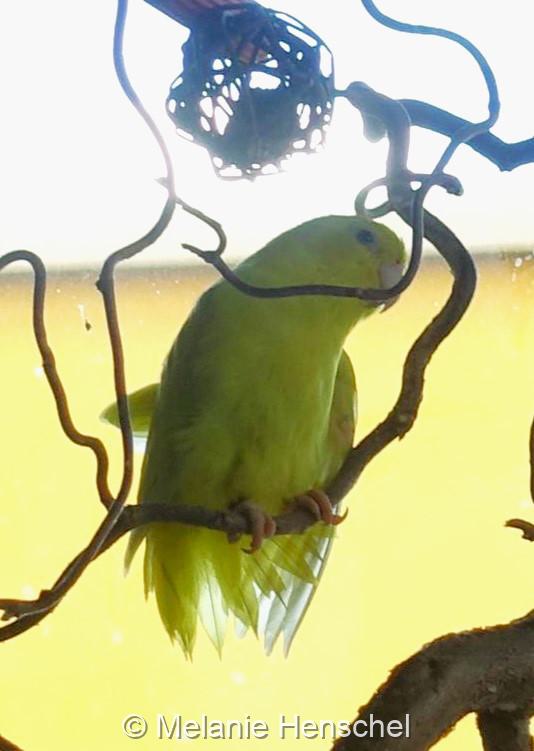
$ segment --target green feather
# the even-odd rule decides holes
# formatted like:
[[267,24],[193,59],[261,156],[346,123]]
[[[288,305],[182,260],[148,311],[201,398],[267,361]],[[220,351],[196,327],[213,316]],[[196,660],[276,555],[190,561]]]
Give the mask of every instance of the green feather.
[[[137,436],[147,436],[151,420],[157,395],[159,384],[150,384],[128,395],[128,403],[133,433]],[[102,420],[116,427],[119,427],[118,409],[116,403],[113,403],[104,410],[100,416]]]
[[[280,513],[288,501],[312,488],[325,488],[341,466],[354,440],[356,386],[352,366],[342,346],[353,325],[373,312],[377,306],[354,299],[314,296],[266,300],[244,295],[223,280],[202,295],[169,352],[159,388],[154,384],[129,396],[132,423],[136,432],[150,428],[139,492],[140,503],[197,504],[212,508],[223,508],[241,499],[249,499],[271,514]],[[145,588],[154,591],[163,623],[171,638],[177,640],[188,657],[192,656],[198,616],[219,653],[223,643],[227,618],[231,613],[242,627],[263,634],[268,653],[282,633],[287,651],[314,594],[332,545],[333,529],[319,523],[302,535],[282,536],[266,541],[255,556],[245,556],[242,544],[230,545],[220,533],[173,524],[154,524],[132,534],[126,564],[145,537]],[[385,226],[357,217],[325,217],[304,224],[280,236],[239,266],[238,276],[258,286],[317,283],[377,287],[392,285],[392,268],[399,279],[406,254],[400,240]],[[103,418],[116,425],[116,413],[109,407]]]

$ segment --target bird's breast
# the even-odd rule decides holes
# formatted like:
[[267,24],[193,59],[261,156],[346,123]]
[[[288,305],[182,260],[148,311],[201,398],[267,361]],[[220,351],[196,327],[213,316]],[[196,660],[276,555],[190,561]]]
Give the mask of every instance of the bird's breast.
[[251,498],[273,512],[279,511],[284,501],[315,486],[323,485],[325,469],[328,464],[327,438],[333,387],[333,375],[310,371],[308,367],[297,375],[285,371],[275,372],[267,368],[262,375],[261,384],[248,382],[244,386],[239,400],[230,416],[231,422],[228,426],[236,451],[229,478],[231,496]]

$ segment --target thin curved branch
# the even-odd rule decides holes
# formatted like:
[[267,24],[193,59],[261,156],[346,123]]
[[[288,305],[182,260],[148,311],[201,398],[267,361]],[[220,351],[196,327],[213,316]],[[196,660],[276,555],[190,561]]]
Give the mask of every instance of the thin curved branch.
[[[352,104],[385,123],[390,141],[389,167],[393,174],[399,169],[400,180],[387,182],[389,205],[414,231],[412,256],[420,250],[421,244],[417,235],[421,231],[447,262],[453,274],[454,281],[450,296],[443,308],[418,338],[407,355],[404,366],[401,392],[393,409],[384,421],[380,424],[353,449],[335,481],[331,492],[334,500],[345,495],[353,486],[368,462],[395,439],[403,437],[410,429],[415,421],[422,398],[425,370],[432,356],[441,343],[461,320],[471,301],[476,287],[476,271],[472,258],[458,238],[438,218],[421,208],[425,193],[417,191],[414,197],[402,176],[402,166],[405,160],[409,143],[402,105],[386,96],[376,93],[364,85],[353,82],[344,93]],[[421,215],[418,222],[417,213],[418,209]]]
[[[500,111],[498,88],[494,74],[485,57],[471,41],[456,33],[439,28],[405,23],[392,18],[380,11],[372,0],[362,0],[362,4],[371,16],[381,24],[394,30],[414,34],[430,35],[445,38],[462,46],[476,62],[484,78],[488,92],[488,116],[482,122],[472,124],[466,121],[451,135],[450,141],[430,174],[423,179],[410,204],[410,217],[404,220],[412,227],[412,247],[408,269],[394,290],[398,295],[411,284],[420,265],[424,232],[424,202],[428,193],[434,185],[443,184],[443,172],[458,147],[490,129],[498,119]],[[378,95],[360,83],[352,83],[343,94],[362,112],[367,132],[373,141],[375,130],[380,136],[380,122],[382,122],[390,139],[390,150],[388,160],[387,180],[389,201],[383,208],[384,214],[392,208],[396,210],[410,190],[410,180],[406,165],[409,142],[411,121],[403,105],[382,95]],[[374,215],[378,214],[380,210],[375,210]]]
[[[393,670],[388,680],[359,712],[356,719],[368,721],[371,715],[385,722],[404,719],[409,714],[410,737],[359,738],[354,735],[338,739],[332,751],[385,751],[394,747],[396,751],[426,751],[443,737],[465,715],[474,712],[479,715],[479,726],[483,732],[486,751],[531,751],[530,742],[526,734],[527,721],[534,713],[534,625],[528,616],[510,624],[444,636],[431,643]],[[507,738],[517,745],[497,744],[497,737]]]
[[99,496],[102,503],[108,509],[113,500],[108,484],[108,475],[109,461],[104,445],[98,438],[84,434],[78,431],[72,420],[65,390],[58,372],[53,351],[49,344],[44,317],[47,277],[45,266],[39,256],[29,250],[18,250],[6,254],[0,258],[0,272],[10,264],[21,261],[27,263],[31,266],[34,277],[32,309],[32,321],[35,340],[41,356],[43,368],[54,399],[61,426],[68,439],[75,444],[89,448],[95,455],[97,467],[96,476],[96,483]]
[[89,544],[64,571],[50,590],[43,590],[38,598],[32,601],[27,601],[21,609],[24,613],[17,623],[0,629],[0,639],[11,638],[12,626],[17,626],[19,634],[41,620],[45,615],[53,610],[65,595],[75,584],[91,561],[96,556],[120,517],[130,489],[133,475],[133,439],[128,407],[123,350],[114,287],[114,270],[119,263],[132,257],[156,242],[169,224],[175,210],[174,181],[172,163],[163,139],[156,125],[141,103],[130,82],[125,69],[122,50],[124,30],[128,4],[127,0],[118,0],[113,49],[116,73],[124,92],[153,134],[161,152],[166,166],[165,184],[168,196],[159,218],[151,230],[138,240],[111,254],[104,263],[97,284],[103,298],[113,363],[115,389],[123,447],[123,474],[118,496],[107,503],[108,512]]
[[484,78],[488,93],[488,116],[483,120],[477,123],[464,122],[451,136],[450,142],[435,166],[429,178],[422,183],[414,203],[414,216],[413,221],[414,235],[418,231],[417,227],[426,195],[435,182],[435,177],[443,171],[460,144],[468,142],[473,138],[488,131],[497,122],[500,112],[500,103],[497,83],[491,67],[482,52],[469,40],[458,33],[440,28],[406,23],[392,18],[380,11],[372,0],[362,0],[362,3],[370,15],[381,24],[394,30],[414,34],[435,36],[447,39],[459,45],[470,54],[478,66]]
[[[522,165],[534,162],[534,138],[512,143],[505,142],[490,132],[486,132],[473,137],[466,145],[485,157],[502,171],[511,171]],[[418,100],[408,99],[399,100],[409,116],[412,125],[434,131],[448,137],[452,137],[461,128],[469,124],[468,121],[436,106]]]
[[[459,322],[470,304],[476,285],[476,272],[472,259],[456,236],[434,216],[425,211],[425,237],[434,244],[448,263],[454,275],[454,282],[450,296],[443,308],[418,338],[408,353],[404,366],[401,391],[395,406],[386,418],[353,449],[335,481],[332,491],[333,499],[343,496],[351,489],[368,463],[390,443],[397,438],[402,438],[412,427],[422,400],[425,372],[431,358],[439,346]],[[410,210],[406,207],[397,207],[404,221],[409,221]]]
[[[462,189],[458,180],[442,171],[454,151],[461,142],[487,126],[497,115],[492,112],[488,121],[474,125],[457,134],[430,175],[413,175],[407,167],[410,138],[410,119],[402,106],[398,102],[378,93],[362,82],[353,82],[346,90],[337,92],[337,96],[344,96],[361,112],[363,117],[384,124],[390,143],[387,164],[387,176],[374,184],[386,184],[392,193],[405,195],[410,190],[411,182],[420,181],[422,186],[415,193],[410,224],[413,230],[412,247],[408,268],[399,282],[387,289],[377,289],[325,284],[293,285],[278,287],[259,287],[245,282],[227,265],[222,257],[226,244],[226,236],[220,224],[177,197],[175,201],[190,213],[199,218],[216,232],[219,242],[216,250],[204,250],[189,244],[183,244],[184,248],[194,253],[217,270],[223,278],[245,294],[262,298],[280,298],[310,295],[326,295],[334,297],[345,297],[384,302],[396,297],[406,290],[413,280],[419,267],[422,254],[423,226],[423,204],[427,194],[435,184],[456,195],[461,195]],[[360,212],[376,215],[388,212],[392,204],[388,203],[384,212]],[[368,194],[369,186],[359,195]]]
[[[46,615],[53,610],[66,593],[73,587],[91,561],[96,556],[120,517],[129,487],[131,469],[125,464],[124,477],[119,497],[114,501],[107,486],[108,457],[103,444],[96,438],[79,433],[71,422],[65,393],[55,367],[54,355],[48,344],[44,324],[44,298],[46,283],[46,271],[39,257],[28,251],[15,251],[0,258],[0,270],[9,263],[24,260],[31,264],[35,274],[34,311],[34,329],[37,343],[43,359],[43,366],[55,399],[61,423],[66,434],[74,443],[91,448],[97,457],[97,484],[100,496],[108,509],[108,513],[94,535],[89,544],[62,573],[50,590],[43,590],[38,598],[24,603],[24,616],[15,624],[0,628],[0,641],[12,638],[36,624]],[[168,200],[159,220],[149,233],[138,241],[117,252],[110,257],[106,273],[101,275],[101,279],[114,358],[117,391],[126,390],[122,349],[113,289],[113,268],[119,261],[132,255],[156,241],[167,224],[174,209],[174,200]],[[131,431],[128,414],[127,432]],[[116,398],[120,404],[120,393]]]
[[[458,33],[440,28],[402,22],[392,18],[380,11],[372,0],[361,0],[362,4],[370,15],[380,24],[397,31],[413,34],[436,36],[452,41],[459,45],[470,54],[477,64],[484,78],[488,92],[488,119],[474,127],[483,126],[484,129],[494,123],[499,116],[500,104],[497,83],[491,67],[483,54],[472,42]],[[473,125],[468,123],[467,127]]]
[[172,162],[164,140],[159,130],[137,95],[130,81],[124,64],[123,51],[124,32],[129,0],[118,0],[113,43],[113,57],[116,74],[123,91],[151,132],[155,139],[165,164],[166,170],[165,185],[167,192],[167,199],[160,216],[153,228],[142,238],[113,253],[106,259],[96,285],[103,297],[107,325],[112,355],[115,389],[123,448],[123,474],[120,488],[116,500],[116,509],[112,515],[115,522],[129,493],[133,475],[133,439],[129,415],[124,364],[124,357],[114,289],[114,271],[118,264],[135,256],[154,243],[166,229],[173,215],[175,206],[174,195],[174,176]]

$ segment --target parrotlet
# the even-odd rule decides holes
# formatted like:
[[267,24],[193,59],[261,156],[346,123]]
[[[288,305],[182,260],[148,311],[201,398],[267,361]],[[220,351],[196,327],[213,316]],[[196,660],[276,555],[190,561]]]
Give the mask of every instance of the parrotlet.
[[[244,294],[223,279],[202,294],[169,351],[159,384],[151,384],[129,396],[133,433],[148,436],[138,496],[138,503],[196,504],[215,509],[238,506],[249,516],[254,532],[246,552],[241,544],[231,544],[221,532],[173,523],[155,523],[132,531],[126,557],[128,567],[138,546],[145,540],[144,575],[146,593],[154,592],[165,629],[191,659],[199,620],[220,654],[231,615],[241,633],[249,629],[262,637],[268,654],[282,633],[287,651],[315,592],[330,551],[334,526],[341,520],[324,492],[341,467],[352,446],[356,419],[356,387],[352,363],[342,347],[354,325],[380,308],[380,304],[349,298],[313,295],[266,300]],[[236,274],[255,286],[326,284],[388,289],[401,279],[406,256],[402,241],[387,226],[356,216],[328,216],[309,221],[278,236],[238,266]],[[276,536],[273,518],[294,503],[308,507],[319,521],[302,534]],[[105,421],[118,424],[115,404],[102,413]]]

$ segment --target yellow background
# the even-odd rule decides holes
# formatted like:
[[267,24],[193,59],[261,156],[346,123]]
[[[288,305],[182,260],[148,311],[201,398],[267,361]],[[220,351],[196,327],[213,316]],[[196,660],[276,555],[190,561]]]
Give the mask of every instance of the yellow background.
[[[247,748],[293,749],[295,741],[278,739],[277,724],[280,713],[311,719],[350,720],[395,665],[430,640],[447,632],[508,621],[532,609],[534,598],[534,551],[515,531],[502,529],[507,517],[533,518],[528,493],[528,429],[534,410],[533,360],[534,356],[534,263],[512,256],[479,258],[480,284],[472,310],[431,362],[421,414],[412,432],[373,461],[348,499],[349,519],[342,525],[322,582],[288,659],[278,650],[268,659],[252,636],[240,642],[231,635],[221,661],[203,635],[199,640],[192,665],[168,641],[153,603],[143,601],[140,557],[127,580],[122,575],[123,541],[93,564],[59,608],[38,627],[1,647],[0,732],[27,750],[158,749],[153,723],[158,712],[197,720],[203,712],[215,720],[251,718],[268,722],[272,732],[268,741],[246,741]],[[86,542],[103,516],[94,489],[94,460],[89,451],[70,445],[62,434],[30,331],[30,276],[0,275],[1,428],[0,539],[0,596],[32,596],[48,585]],[[113,488],[119,487],[120,447],[117,432],[98,421],[98,415],[112,398],[111,368],[100,299],[94,287],[95,272],[51,276],[47,307],[48,330],[78,428],[101,436],[111,451]],[[360,408],[359,438],[385,415],[397,394],[402,360],[411,342],[444,300],[451,283],[446,270],[429,260],[419,278],[397,306],[358,327],[347,344],[357,372]],[[130,390],[157,379],[167,348],[199,292],[212,280],[209,273],[179,270],[121,273],[118,285]],[[476,748],[473,720],[465,720],[438,746],[445,751]],[[134,713],[145,715],[150,727],[144,740],[126,739],[120,727],[124,716]],[[196,741],[197,748],[235,749],[240,741]],[[328,749],[329,741],[301,740],[304,749]]]

